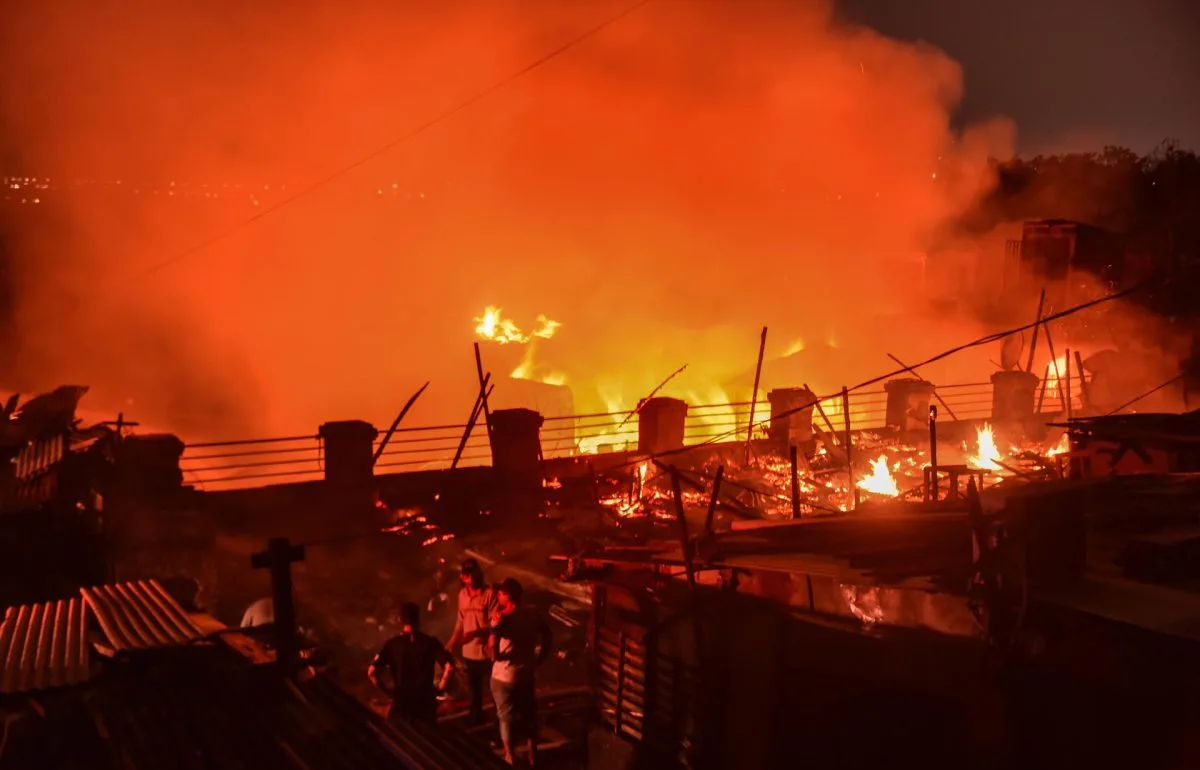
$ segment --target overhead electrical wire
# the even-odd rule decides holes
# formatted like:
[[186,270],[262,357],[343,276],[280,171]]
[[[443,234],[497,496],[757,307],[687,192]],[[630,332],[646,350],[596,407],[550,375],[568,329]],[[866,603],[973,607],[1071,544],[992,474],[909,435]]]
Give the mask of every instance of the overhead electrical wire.
[[[222,241],[371,162],[455,116],[574,48],[648,4],[653,0],[638,0],[619,12],[548,52],[521,68],[475,93],[449,109],[436,115],[396,138],[332,172],[298,189],[293,193],[263,208],[254,215],[217,232],[210,236],[145,268],[128,278],[130,284],[191,257]],[[97,292],[94,297],[103,296]]]
[[[847,393],[855,392],[921,368],[969,349],[993,343],[1042,325],[1109,302],[1128,297],[1160,284],[1165,280],[1161,275],[1138,283],[1126,288],[1043,317],[1034,322],[1001,332],[991,334],[944,351],[908,367],[897,369],[845,389]],[[649,459],[653,460],[684,453],[706,446],[722,442],[741,433],[746,427],[739,426],[727,431],[713,436],[701,443],[645,456],[616,465],[605,471],[610,472],[634,466]],[[782,412],[752,425],[752,430],[770,424],[773,420],[782,419],[810,408],[824,401],[841,396],[842,390],[824,396],[820,396],[802,405]]]

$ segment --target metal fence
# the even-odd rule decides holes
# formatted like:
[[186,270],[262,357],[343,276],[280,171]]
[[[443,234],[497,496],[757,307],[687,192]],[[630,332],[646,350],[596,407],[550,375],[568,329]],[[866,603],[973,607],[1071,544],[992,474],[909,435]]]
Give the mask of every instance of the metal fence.
[[[188,444],[181,463],[186,483],[211,490],[323,479],[324,469],[323,443],[315,435]],[[630,412],[547,417],[541,431],[542,452],[549,459],[635,450],[638,442],[638,417]],[[387,445],[376,467],[380,473],[446,469],[451,465],[466,428],[465,424],[399,428]],[[683,440],[687,446],[710,442],[746,440],[751,406],[749,402],[689,406]],[[990,383],[939,386],[937,393],[958,420],[983,420],[991,417],[992,387]],[[886,392],[881,390],[851,392],[849,400],[850,426],[853,431],[880,430],[886,424]],[[487,465],[492,461],[485,425],[478,424],[464,446],[458,467]],[[826,418],[835,431],[844,430],[842,397],[824,399],[813,419],[820,426]],[[1041,400],[1043,413],[1056,414],[1065,412],[1065,394],[1068,389],[1050,385]],[[771,410],[765,400],[755,405],[756,438],[764,437]],[[1074,411],[1083,408],[1080,378],[1073,373],[1069,390]]]

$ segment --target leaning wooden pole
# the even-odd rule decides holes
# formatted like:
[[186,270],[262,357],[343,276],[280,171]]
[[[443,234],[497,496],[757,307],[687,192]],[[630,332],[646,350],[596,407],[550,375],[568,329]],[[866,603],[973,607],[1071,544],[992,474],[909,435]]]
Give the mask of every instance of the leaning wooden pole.
[[754,435],[755,421],[755,413],[757,405],[757,399],[760,382],[768,331],[768,327],[764,326],[761,331],[760,344],[758,351],[752,392],[751,397],[746,446],[746,461],[749,462],[751,455],[751,444]]
[[1037,402],[1035,413],[1040,420],[1041,418],[1050,372],[1050,365],[1048,364],[1045,369],[1044,377],[1042,379]]
[[490,442],[492,431],[490,416],[490,408],[487,400],[486,389],[484,382],[484,373],[481,356],[481,351],[479,342],[474,342],[474,354],[480,391],[484,394],[482,406],[486,430],[487,430]]
[[451,464],[450,470],[456,469],[478,418],[488,395],[491,389],[489,385],[490,373],[483,378],[479,392],[474,403],[472,411]]
[[[952,420],[957,421],[958,419],[952,410],[935,388],[933,392],[933,396],[946,412]],[[888,357],[903,368],[907,372],[921,379],[924,379],[914,369],[908,366],[897,357],[890,353],[886,353]]]
[[389,428],[376,450],[373,460],[373,465],[377,464],[388,444],[402,421],[416,401],[431,383],[427,381],[408,401],[404,406]]

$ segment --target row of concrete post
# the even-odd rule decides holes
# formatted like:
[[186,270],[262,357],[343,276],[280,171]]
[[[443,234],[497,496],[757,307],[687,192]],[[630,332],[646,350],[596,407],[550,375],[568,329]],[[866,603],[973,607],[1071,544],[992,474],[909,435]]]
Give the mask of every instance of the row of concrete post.
[[[538,412],[527,409],[504,409],[491,412],[489,439],[494,467],[517,476],[539,473],[542,456],[540,433],[544,420]],[[331,482],[354,484],[370,481],[374,474],[374,444],[380,432],[367,421],[344,421],[322,424],[319,434],[324,446],[325,478]],[[638,415],[638,453],[655,454],[683,448],[689,404],[678,399],[657,396],[644,403]],[[803,446],[813,441],[813,419],[817,395],[805,388],[786,388],[771,390],[767,395],[770,410],[769,439],[782,443]],[[934,384],[916,378],[892,380],[886,383],[885,427],[896,432],[922,432],[927,430],[930,404],[936,391]],[[994,373],[991,418],[996,424],[1019,424],[1033,421],[1039,377],[1022,371]],[[836,430],[842,430],[842,424],[834,424]]]

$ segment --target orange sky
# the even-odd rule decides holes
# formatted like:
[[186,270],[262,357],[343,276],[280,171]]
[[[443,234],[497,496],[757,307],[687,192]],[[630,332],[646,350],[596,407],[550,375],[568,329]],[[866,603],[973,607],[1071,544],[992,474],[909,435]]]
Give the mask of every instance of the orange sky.
[[[923,324],[920,336],[875,316],[912,316],[919,279],[912,262],[928,233],[986,184],[985,157],[1007,151],[1013,133],[1003,121],[954,134],[948,116],[961,97],[960,68],[936,50],[889,40],[862,28],[834,28],[820,3],[657,0],[460,113],[272,214],[150,275],[146,269],[252,216],[254,208],[152,206],[90,198],[69,205],[38,239],[39,260],[21,267],[26,380],[91,384],[92,398],[196,437],[305,432],[328,419],[364,418],[382,425],[425,379],[434,381],[410,421],[464,421],[473,391],[473,319],[492,303],[526,326],[543,313],[564,326],[537,350],[539,360],[566,374],[580,410],[600,409],[613,388],[630,404],[680,364],[690,363],[678,394],[701,391],[753,366],[760,326],[771,326],[769,354],[779,355],[797,339],[834,342],[847,353],[837,372],[814,372],[812,385],[829,388],[889,368],[884,350],[916,358],[976,335],[970,327]],[[6,7],[2,54],[5,153],[48,175],[89,174],[160,187],[174,180],[307,186],[385,146],[618,12],[621,2],[541,0],[239,4],[141,1],[114,9],[75,0]],[[260,210],[287,193],[263,189]],[[404,203],[383,202],[394,184]]]

